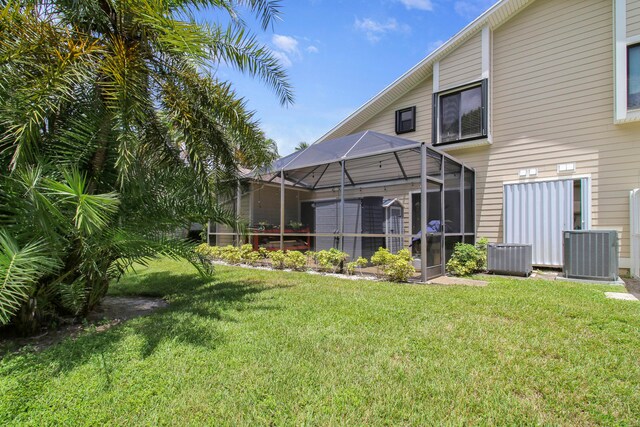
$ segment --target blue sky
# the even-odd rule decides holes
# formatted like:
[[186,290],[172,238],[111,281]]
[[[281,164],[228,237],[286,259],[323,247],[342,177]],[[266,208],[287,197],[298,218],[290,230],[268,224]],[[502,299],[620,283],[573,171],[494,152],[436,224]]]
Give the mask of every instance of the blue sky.
[[496,0],[282,0],[282,19],[274,25],[273,30],[262,31],[258,24],[245,17],[249,26],[257,35],[281,60],[287,71],[295,93],[295,104],[283,108],[271,89],[261,82],[222,66],[217,71],[218,78],[232,82],[238,94],[246,98],[249,109],[254,110],[266,135],[276,141],[281,155],[289,154],[300,141],[313,142],[470,22],[493,4]]

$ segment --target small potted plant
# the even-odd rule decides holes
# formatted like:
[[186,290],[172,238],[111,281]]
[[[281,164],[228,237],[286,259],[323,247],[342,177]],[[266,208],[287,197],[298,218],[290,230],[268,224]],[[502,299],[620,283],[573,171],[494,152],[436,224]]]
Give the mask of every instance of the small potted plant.
[[295,231],[297,231],[303,228],[303,224],[301,222],[295,221],[290,221],[288,225],[289,228]]

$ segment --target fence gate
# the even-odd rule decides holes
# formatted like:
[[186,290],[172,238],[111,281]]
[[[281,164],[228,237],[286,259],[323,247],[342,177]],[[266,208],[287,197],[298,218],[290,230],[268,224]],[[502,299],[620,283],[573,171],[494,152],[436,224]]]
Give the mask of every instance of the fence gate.
[[630,241],[631,275],[636,278],[640,278],[640,189],[635,189],[630,192]]

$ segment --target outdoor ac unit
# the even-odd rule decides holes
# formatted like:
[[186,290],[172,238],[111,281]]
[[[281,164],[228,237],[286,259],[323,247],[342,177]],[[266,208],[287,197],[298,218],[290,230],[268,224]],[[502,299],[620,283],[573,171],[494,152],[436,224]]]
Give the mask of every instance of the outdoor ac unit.
[[580,231],[563,231],[564,277],[569,278],[604,281],[616,281],[618,277],[618,238],[616,230],[584,230]]
[[507,274],[528,276],[532,271],[532,245],[522,244],[488,244],[487,259],[488,269],[490,272]]

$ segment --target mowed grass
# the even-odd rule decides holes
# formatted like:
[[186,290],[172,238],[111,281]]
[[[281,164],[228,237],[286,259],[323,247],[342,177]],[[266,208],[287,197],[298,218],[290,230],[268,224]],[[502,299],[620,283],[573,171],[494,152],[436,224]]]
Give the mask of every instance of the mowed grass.
[[437,286],[351,281],[305,274],[218,267],[214,281],[202,280],[187,263],[161,260],[130,275],[110,290],[113,295],[163,295],[171,306],[102,332],[90,331],[43,351],[5,354],[0,361],[0,425],[318,425],[347,424],[370,425],[493,424],[638,425],[640,418],[640,303],[606,300],[603,292],[621,287],[496,278],[486,287]]

